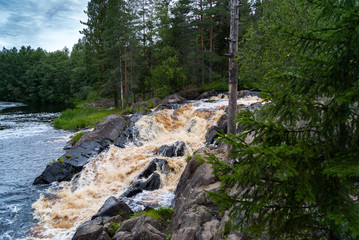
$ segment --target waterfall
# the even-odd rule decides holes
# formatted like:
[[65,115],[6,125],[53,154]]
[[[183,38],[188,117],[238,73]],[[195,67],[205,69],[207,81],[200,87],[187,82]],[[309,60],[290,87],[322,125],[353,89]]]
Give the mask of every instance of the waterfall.
[[[224,113],[229,100],[216,98],[210,101],[191,101],[178,105],[176,109],[170,109],[156,110],[149,115],[144,116],[135,124],[139,132],[136,140],[139,144],[128,144],[124,149],[111,145],[108,150],[93,158],[86,166],[80,175],[69,182],[63,182],[50,187],[47,194],[41,196],[33,205],[35,216],[39,221],[37,225],[33,227],[30,233],[33,239],[70,239],[79,225],[89,220],[99,209],[109,196],[119,197],[124,193],[130,184],[147,166],[155,158],[159,158],[154,154],[161,146],[173,144],[177,141],[183,141],[186,145],[184,157],[159,157],[167,160],[170,170],[169,174],[161,174],[161,188],[154,191],[145,191],[132,198],[136,206],[149,205],[156,205],[169,206],[173,197],[175,189],[186,163],[186,157],[193,154],[196,150],[204,145],[206,131],[219,120]],[[247,105],[261,101],[258,97],[249,96],[238,100],[238,104]]]

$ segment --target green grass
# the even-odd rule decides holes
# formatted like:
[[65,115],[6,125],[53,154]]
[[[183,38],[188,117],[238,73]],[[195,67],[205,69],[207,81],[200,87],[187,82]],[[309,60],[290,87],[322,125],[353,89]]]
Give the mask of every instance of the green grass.
[[107,230],[110,235],[110,236],[114,236],[116,232],[120,227],[122,223],[123,222],[112,222],[109,224],[111,224],[107,229]]
[[81,137],[83,136],[84,132],[81,132],[77,133],[77,134],[73,136],[72,141],[74,144],[78,142]]
[[60,117],[56,118],[53,123],[55,128],[59,128],[69,130],[78,130],[101,122],[103,118],[111,114],[119,112],[115,109],[107,110],[108,109],[87,108],[79,108],[77,109],[68,109],[61,113]]
[[139,217],[140,216],[144,215],[149,216],[153,218],[162,224],[163,223],[170,222],[172,216],[175,211],[175,210],[171,208],[160,207],[156,209],[152,209],[148,211],[139,212],[132,215],[131,218]]

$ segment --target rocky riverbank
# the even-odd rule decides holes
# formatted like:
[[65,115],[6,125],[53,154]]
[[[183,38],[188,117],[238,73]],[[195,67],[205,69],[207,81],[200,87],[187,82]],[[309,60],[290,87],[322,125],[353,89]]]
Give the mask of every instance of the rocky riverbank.
[[[152,161],[148,163],[146,168],[129,183],[126,191],[119,197],[110,196],[96,214],[93,215],[92,219],[78,227],[72,239],[84,239],[88,240],[95,239],[214,239],[223,238],[224,235],[230,239],[238,239],[240,234],[229,231],[228,218],[224,213],[219,213],[216,207],[205,196],[205,190],[211,191],[219,188],[219,182],[213,174],[210,165],[198,162],[196,156],[206,157],[205,151],[221,156],[224,151],[221,145],[216,140],[218,131],[226,131],[226,115],[224,112],[213,125],[208,126],[205,136],[207,147],[196,151],[191,158],[187,156],[187,163],[176,187],[172,204],[174,211],[173,216],[163,222],[144,215],[132,218],[131,198],[144,191],[152,191],[160,188],[164,177],[168,177],[175,169],[168,161],[185,155],[188,142],[178,141],[168,144],[164,144],[158,147],[154,153]],[[34,180],[34,184],[46,184],[54,182],[68,181],[79,175],[92,158],[109,149],[111,145],[124,149],[129,144],[136,146],[142,146],[141,138],[138,138],[140,130],[136,124],[140,119],[147,114],[144,110],[131,115],[123,116],[111,115],[106,118],[91,131],[84,134],[77,143],[70,146],[65,154],[53,163],[48,165],[42,174]],[[185,99],[181,96],[176,94],[168,97],[161,101],[157,99],[151,101],[156,107],[153,112],[169,109],[173,110],[172,119],[183,110],[175,110]],[[201,94],[200,99],[219,95],[215,91]],[[239,97],[246,97],[255,94],[250,92],[240,92]],[[149,106],[147,102],[137,104],[133,108],[139,108],[145,105]],[[155,205],[148,205],[144,204],[145,210],[151,209]],[[259,105],[255,103],[247,106],[253,108]],[[114,232],[113,225],[120,227]],[[192,131],[189,125],[188,132]]]

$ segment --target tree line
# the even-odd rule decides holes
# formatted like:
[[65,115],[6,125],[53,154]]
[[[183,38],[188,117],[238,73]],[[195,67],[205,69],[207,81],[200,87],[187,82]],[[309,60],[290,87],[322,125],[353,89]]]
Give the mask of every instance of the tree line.
[[[50,53],[40,49],[35,50],[30,47],[3,49],[0,53],[0,96],[1,100],[25,101],[61,102],[104,96],[110,96],[114,98],[117,107],[124,107],[138,100],[155,96],[162,97],[190,86],[199,87],[210,84],[214,86],[225,86],[227,81],[229,21],[229,0],[137,0],[133,1],[121,0],[90,0],[86,12],[88,19],[84,23],[84,28],[81,32],[84,36],[73,47],[71,52],[67,49]],[[250,22],[254,22],[258,15],[254,5],[247,1],[242,0],[240,5],[241,19],[239,26],[241,36],[243,36]]]

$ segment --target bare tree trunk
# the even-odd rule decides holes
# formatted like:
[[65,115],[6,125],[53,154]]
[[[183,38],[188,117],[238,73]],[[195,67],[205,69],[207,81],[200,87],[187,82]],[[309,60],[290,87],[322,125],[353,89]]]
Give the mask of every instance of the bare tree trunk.
[[125,55],[124,70],[125,86],[125,105],[128,106],[128,83],[127,60],[127,43],[126,32],[126,28],[124,28],[124,57]]
[[238,65],[236,61],[238,49],[238,35],[239,13],[239,5],[238,0],[231,0],[231,18],[230,22],[229,55],[229,94],[228,117],[228,133],[232,134],[236,134],[236,128],[234,120],[235,120],[237,108],[237,97],[238,75]]
[[204,75],[205,71],[204,60],[204,44],[203,27],[203,20],[204,22],[203,13],[203,7],[202,0],[200,0],[200,4],[201,16],[200,15],[201,21],[200,29],[201,35],[201,74],[202,72],[201,79],[201,86],[205,85],[204,84]]
[[213,17],[211,11],[213,6],[212,5],[212,0],[210,0],[210,34],[209,45],[210,43],[209,50],[210,53],[209,58],[209,83],[213,82],[212,81],[212,61],[213,45]]
[[120,47],[119,51],[120,55],[119,58],[120,64],[119,62],[120,66],[119,64],[120,79],[120,83],[121,99],[121,105],[122,109],[124,108],[123,93],[123,85],[122,70],[122,64],[121,51],[121,47]]

